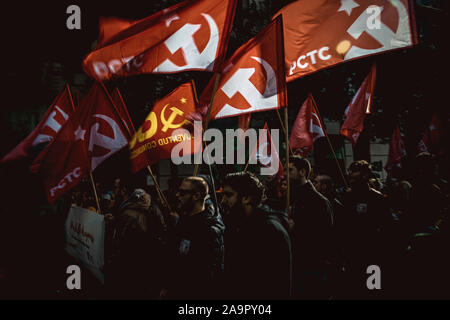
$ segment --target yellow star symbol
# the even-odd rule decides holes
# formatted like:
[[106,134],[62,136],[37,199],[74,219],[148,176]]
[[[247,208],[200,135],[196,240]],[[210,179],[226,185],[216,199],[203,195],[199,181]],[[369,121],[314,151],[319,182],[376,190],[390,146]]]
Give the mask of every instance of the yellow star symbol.
[[183,98],[180,99],[180,102],[184,104],[187,102],[187,99],[183,97]]

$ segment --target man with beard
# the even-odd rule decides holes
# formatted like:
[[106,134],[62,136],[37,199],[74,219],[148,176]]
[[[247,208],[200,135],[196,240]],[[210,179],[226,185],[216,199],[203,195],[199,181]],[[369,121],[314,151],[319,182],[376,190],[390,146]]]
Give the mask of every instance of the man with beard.
[[264,190],[262,183],[253,174],[246,172],[228,174],[224,179],[221,205],[225,213],[224,217],[227,227],[225,235],[225,276],[223,297],[229,299],[289,299],[291,291],[291,250],[287,217],[284,213],[271,211],[268,207],[260,206]]
[[336,253],[333,235],[334,218],[331,204],[324,196],[317,191],[312,183],[309,179],[311,171],[311,166],[308,160],[300,156],[291,156],[289,166],[289,176],[291,184],[291,216],[293,221],[292,234],[293,258],[293,269],[294,289],[293,296],[297,299],[311,298],[318,299],[325,299],[330,298],[330,284],[327,280],[334,257]]
[[177,213],[171,214],[180,216],[171,234],[171,248],[173,254],[169,268],[167,297],[171,299],[210,299],[216,297],[218,290],[218,278],[223,268],[223,238],[224,226],[220,214],[216,213],[213,205],[205,201],[208,191],[208,186],[204,179],[197,177],[188,177],[183,180],[176,194],[177,202]]

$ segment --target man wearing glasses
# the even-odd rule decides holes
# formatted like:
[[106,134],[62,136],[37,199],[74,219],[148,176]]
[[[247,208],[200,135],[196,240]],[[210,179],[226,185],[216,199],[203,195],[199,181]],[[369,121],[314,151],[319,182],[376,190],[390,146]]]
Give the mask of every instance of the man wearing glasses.
[[167,297],[171,299],[211,299],[215,297],[219,290],[217,282],[223,267],[223,258],[224,250],[223,239],[224,225],[220,216],[210,202],[205,201],[209,191],[206,181],[199,177],[187,177],[182,182],[176,193],[177,205],[176,203],[177,212],[171,214],[180,216],[171,236],[170,248],[172,252]]

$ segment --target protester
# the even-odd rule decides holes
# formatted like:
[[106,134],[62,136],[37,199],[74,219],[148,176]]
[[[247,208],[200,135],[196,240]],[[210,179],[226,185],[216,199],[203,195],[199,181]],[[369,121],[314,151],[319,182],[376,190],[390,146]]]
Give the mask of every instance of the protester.
[[334,219],[332,207],[329,201],[317,191],[309,179],[311,170],[311,166],[308,160],[299,156],[290,157],[289,172],[291,195],[290,194],[293,225],[292,231],[293,263],[293,278],[294,298],[327,298],[330,296],[329,287],[326,278],[332,264],[332,260],[335,255],[334,248],[333,231]]
[[378,191],[372,189],[369,185],[369,180],[372,174],[370,164],[364,160],[359,160],[352,163],[349,167],[349,179],[350,187],[343,194],[343,202],[348,218],[345,234],[346,234],[345,248],[350,261],[351,274],[353,275],[353,282],[349,286],[354,285],[352,293],[357,295],[361,292],[367,293],[367,289],[366,284],[362,281],[366,276],[366,270],[368,266],[373,265],[383,266],[390,252],[389,250],[393,220],[389,208],[387,199]]
[[117,229],[116,237],[117,237],[111,264],[106,272],[106,276],[107,280],[112,282],[113,295],[123,298],[138,298],[157,299],[162,288],[161,280],[162,282],[163,269],[166,263],[165,256],[165,227],[164,222],[151,207],[151,196],[142,189],[135,189],[127,199],[120,206],[120,213],[115,224]]
[[347,214],[341,201],[338,199],[334,181],[330,176],[324,174],[320,174],[315,177],[313,182],[315,189],[328,199],[333,209],[333,230],[334,248],[331,252],[335,254],[334,258],[330,257],[330,261],[334,261],[334,268],[330,265],[330,280],[332,283],[331,291],[333,292],[333,296],[338,297],[342,291],[345,291],[345,283],[347,274],[345,273],[348,262],[346,256],[347,252],[345,247],[346,231],[346,227],[349,223]]
[[281,212],[274,212],[266,206],[260,206],[264,190],[263,186],[256,176],[247,172],[227,174],[223,182],[223,195],[221,203],[226,213],[224,217],[226,224],[225,243],[226,245],[224,295],[226,299],[288,299],[291,295],[291,245],[288,230],[288,222],[287,215]]
[[218,285],[223,263],[224,247],[223,240],[224,226],[220,214],[216,213],[215,209],[211,202],[207,203],[208,186],[204,179],[199,177],[187,177],[182,182],[176,194],[177,200],[176,212],[171,215],[179,217],[170,237],[169,247],[171,259],[168,265],[167,284],[167,299],[211,299],[217,296],[219,289]]

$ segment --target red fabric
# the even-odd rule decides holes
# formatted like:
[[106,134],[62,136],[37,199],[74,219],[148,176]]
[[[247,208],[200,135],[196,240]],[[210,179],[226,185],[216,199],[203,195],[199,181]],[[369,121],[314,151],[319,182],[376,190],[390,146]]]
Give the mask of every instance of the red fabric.
[[238,119],[238,125],[239,129],[242,129],[244,134],[239,135],[239,139],[241,143],[244,143],[244,135],[245,133],[248,129],[250,124],[251,118],[251,113],[247,113],[249,114],[244,114],[239,116]]
[[417,150],[418,153],[425,152],[433,153],[438,154],[443,154],[444,150],[443,146],[440,145],[441,126],[438,118],[436,114],[437,113],[433,113],[432,118],[423,136],[419,142]]
[[403,141],[402,140],[400,131],[399,126],[397,126],[393,133],[390,144],[389,150],[389,154],[387,163],[385,167],[386,171],[388,171],[392,170],[395,166],[400,167],[401,167],[401,160],[405,155],[406,157],[406,152]]
[[112,100],[118,111],[120,115],[120,117],[123,121],[124,125],[128,132],[129,136],[133,136],[135,132],[135,130],[127,109],[127,108],[118,88],[116,87],[113,91],[112,95],[111,96]]
[[94,83],[88,94],[81,102],[80,106],[70,119],[59,132],[51,144],[49,144],[35,160],[30,168],[32,172],[38,172],[42,177],[48,200],[51,204],[55,202],[57,198],[74,187],[103,161],[127,145],[130,137],[124,126],[119,114],[105,88],[100,83]]
[[[282,22],[281,17],[271,23],[253,38],[238,49],[224,65],[220,80],[211,111],[211,119],[221,118],[240,115],[247,113],[276,109],[286,106],[286,89],[283,59]],[[205,116],[209,107],[216,78],[214,76],[200,96],[200,113]]]
[[279,187],[281,180],[284,176],[284,171],[283,166],[281,162],[276,148],[272,141],[267,124],[266,122],[263,129],[267,130],[267,137],[264,144],[261,141],[261,137],[259,137],[257,144],[253,150],[250,154],[249,162],[256,157],[257,162],[266,167],[271,167],[273,162],[279,162],[279,168],[277,174],[276,172],[276,176],[278,183],[278,187]]
[[0,163],[5,163],[11,161],[19,160],[28,157],[32,148],[40,144],[52,141],[58,132],[74,111],[74,106],[68,85],[66,84],[48,109],[39,123],[33,131],[19,144],[11,151],[0,160]]
[[172,73],[189,70],[212,71],[220,70],[225,52],[236,6],[236,0],[193,0],[191,1],[184,1],[141,20],[137,21],[127,21],[115,18],[104,18],[100,20],[100,34],[97,48],[84,59],[83,66],[86,73],[100,81],[109,79],[115,76],[124,76],[149,73]]
[[290,146],[294,153],[299,154],[305,157],[313,150],[313,143],[317,139],[326,135],[325,127],[323,123],[312,95],[310,93],[300,109],[293,127],[289,142]]
[[[191,136],[192,122],[188,120],[191,114],[195,112],[196,107],[193,84],[191,81],[182,85],[160,100],[156,102],[152,110],[134,136],[130,142],[130,146],[132,169],[134,173],[147,166],[157,162],[161,159],[165,159],[170,158],[173,147],[178,144],[181,147],[185,145],[192,152],[180,156],[196,153],[201,148],[201,139],[190,139]],[[187,129],[190,133],[185,135],[173,132],[179,129]]]
[[328,67],[352,60],[383,52],[411,46],[418,43],[415,27],[412,1],[408,0],[391,1],[381,0],[304,0],[293,2],[280,10],[275,16],[283,14],[284,26],[285,58],[287,81],[289,82]]
[[373,63],[371,70],[365,79],[347,108],[346,118],[340,130],[340,134],[346,137],[355,145],[358,139],[358,138],[364,127],[364,121],[366,114],[371,113],[371,106],[375,87],[376,71],[376,67]]

